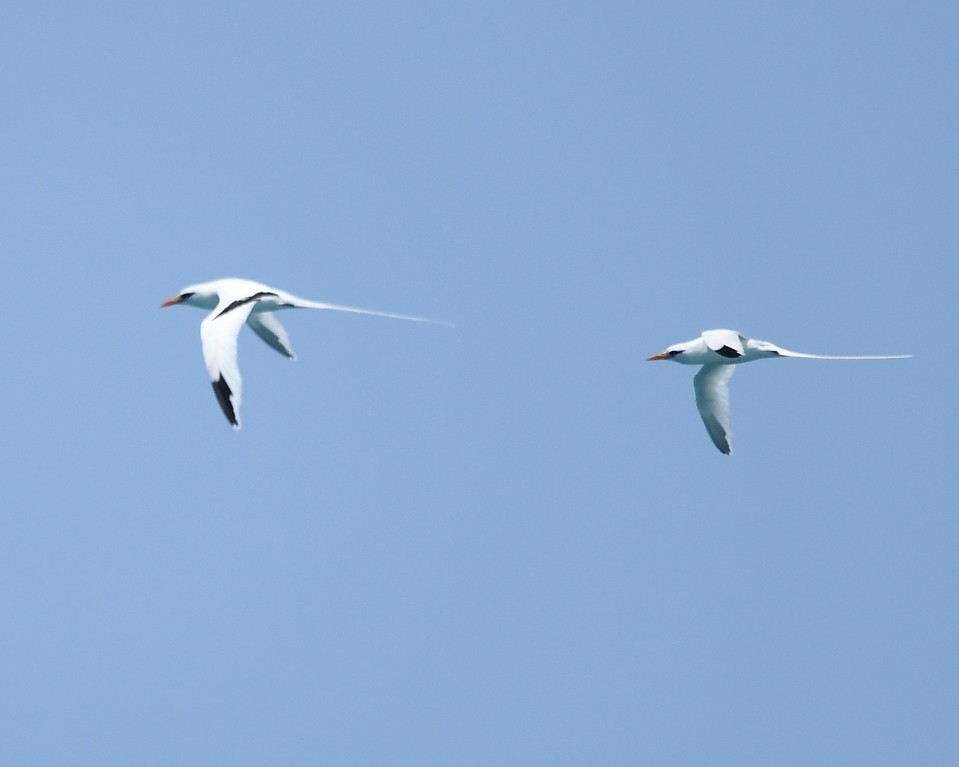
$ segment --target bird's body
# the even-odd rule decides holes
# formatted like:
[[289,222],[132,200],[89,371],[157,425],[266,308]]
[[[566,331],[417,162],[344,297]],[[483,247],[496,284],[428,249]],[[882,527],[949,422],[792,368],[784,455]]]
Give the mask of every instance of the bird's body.
[[295,359],[286,331],[273,314],[279,310],[298,308],[326,309],[415,321],[430,322],[424,318],[319,302],[301,298],[257,282],[235,278],[227,278],[186,287],[176,296],[164,302],[161,307],[184,304],[212,311],[201,323],[200,332],[205,364],[217,399],[227,418],[236,429],[240,428],[239,409],[242,382],[237,363],[237,339],[240,330],[245,323],[269,346],[290,359]]
[[703,366],[693,379],[697,406],[710,437],[718,449],[725,454],[731,453],[728,382],[734,370],[733,365],[774,357],[786,357],[827,360],[871,360],[908,358],[912,355],[862,356],[835,356],[810,354],[790,351],[768,342],[749,338],[733,330],[722,329],[706,331],[698,338],[668,347],[664,352],[650,356],[649,360],[671,360],[683,364]]

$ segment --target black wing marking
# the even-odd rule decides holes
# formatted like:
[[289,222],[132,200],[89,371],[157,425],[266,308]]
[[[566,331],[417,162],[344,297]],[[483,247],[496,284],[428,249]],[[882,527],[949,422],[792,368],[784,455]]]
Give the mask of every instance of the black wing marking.
[[233,393],[222,374],[221,374],[217,381],[212,382],[212,386],[218,401],[223,411],[227,418],[234,427],[238,427],[238,422],[233,405],[232,398]]
[[240,299],[235,300],[218,313],[214,319],[221,317],[231,311],[248,303],[260,300],[266,297],[278,297],[277,293],[269,291],[260,291],[250,296]]
[[738,350],[732,348],[727,345],[725,345],[720,348],[716,350],[715,349],[716,353],[724,357],[734,359],[743,356]]

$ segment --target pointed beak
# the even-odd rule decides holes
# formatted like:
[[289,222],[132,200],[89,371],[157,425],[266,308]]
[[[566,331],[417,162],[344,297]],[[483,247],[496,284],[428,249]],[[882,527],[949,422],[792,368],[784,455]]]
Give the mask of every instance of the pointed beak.
[[665,353],[658,353],[649,357],[646,361],[664,360],[668,359],[668,355]]
[[176,296],[165,301],[159,306],[162,308],[171,306],[182,302],[182,298],[180,296]]

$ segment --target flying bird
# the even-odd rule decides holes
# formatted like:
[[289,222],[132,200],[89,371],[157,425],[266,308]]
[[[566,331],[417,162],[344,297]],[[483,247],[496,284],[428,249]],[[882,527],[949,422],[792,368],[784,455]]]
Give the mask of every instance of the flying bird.
[[703,366],[693,379],[697,406],[709,436],[719,451],[727,455],[731,453],[728,382],[734,371],[734,365],[773,357],[786,357],[828,360],[875,360],[908,358],[913,355],[863,356],[833,356],[809,354],[790,351],[768,342],[749,338],[733,330],[719,329],[703,332],[700,338],[670,346],[665,351],[651,356],[647,361],[660,360],[671,360],[683,364]]
[[237,362],[237,338],[241,328],[245,323],[269,346],[290,359],[295,359],[288,335],[273,313],[282,310],[296,308],[325,309],[422,322],[437,322],[425,318],[307,300],[254,281],[234,278],[227,278],[185,287],[175,296],[162,303],[161,307],[183,304],[213,311],[200,323],[200,334],[205,363],[215,395],[226,417],[236,430],[240,428],[239,410],[241,395],[241,378]]

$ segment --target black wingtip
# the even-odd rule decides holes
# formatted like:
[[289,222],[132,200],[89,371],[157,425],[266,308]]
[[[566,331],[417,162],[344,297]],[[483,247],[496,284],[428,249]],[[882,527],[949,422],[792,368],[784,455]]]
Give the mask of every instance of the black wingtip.
[[226,417],[236,430],[240,427],[235,412],[232,401],[232,391],[222,375],[222,373],[217,381],[212,382],[212,386],[217,399]]

